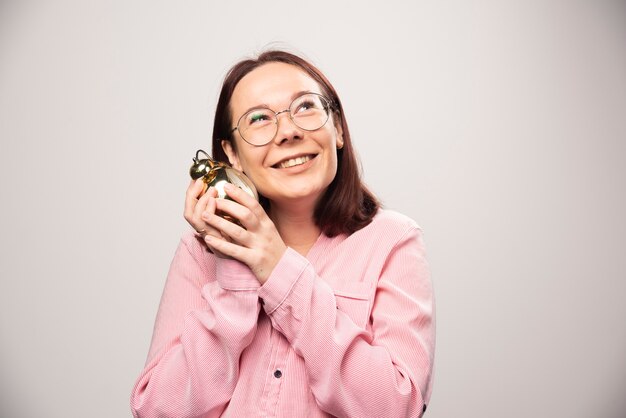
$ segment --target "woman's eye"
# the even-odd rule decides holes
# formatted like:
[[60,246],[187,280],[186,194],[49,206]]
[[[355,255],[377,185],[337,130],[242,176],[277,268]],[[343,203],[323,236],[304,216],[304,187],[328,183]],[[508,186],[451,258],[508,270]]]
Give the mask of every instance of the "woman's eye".
[[305,101],[297,105],[296,113],[297,113],[308,110],[312,108],[316,108],[315,103],[312,101]]
[[253,124],[258,122],[267,120],[269,119],[266,113],[255,113],[253,115],[252,113],[248,119],[249,120],[249,124]]

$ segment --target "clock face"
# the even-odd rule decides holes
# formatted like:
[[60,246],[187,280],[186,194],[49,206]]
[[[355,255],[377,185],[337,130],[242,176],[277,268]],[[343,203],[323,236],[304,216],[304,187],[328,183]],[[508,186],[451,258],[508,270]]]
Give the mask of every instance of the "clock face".
[[[240,188],[253,197],[258,200],[258,196],[255,188],[251,181],[242,173],[234,169],[228,168],[226,170],[228,179],[232,184]],[[221,193],[219,189],[217,193]],[[221,185],[222,189],[223,191],[223,185]]]

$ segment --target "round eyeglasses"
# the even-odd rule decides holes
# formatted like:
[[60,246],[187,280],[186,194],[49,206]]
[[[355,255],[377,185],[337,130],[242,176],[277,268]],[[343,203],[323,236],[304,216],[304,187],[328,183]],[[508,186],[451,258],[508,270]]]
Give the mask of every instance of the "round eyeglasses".
[[236,127],[231,130],[231,133],[237,130],[243,139],[248,143],[254,146],[262,146],[272,141],[275,137],[278,131],[278,116],[282,113],[288,112],[290,118],[295,125],[300,128],[307,131],[314,131],[321,128],[328,121],[330,113],[330,102],[325,96],[315,93],[305,93],[295,98],[290,105],[288,109],[276,112],[268,108],[257,108],[250,110],[240,117]]

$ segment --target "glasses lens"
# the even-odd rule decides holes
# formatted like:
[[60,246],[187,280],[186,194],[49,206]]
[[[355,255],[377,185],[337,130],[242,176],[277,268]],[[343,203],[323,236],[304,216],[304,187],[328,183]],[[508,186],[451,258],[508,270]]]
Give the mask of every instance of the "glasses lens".
[[316,94],[304,94],[293,101],[290,107],[290,111],[291,117],[295,124],[302,129],[310,131],[316,130],[322,127],[327,121],[329,117],[329,106],[327,101],[323,96]]
[[[304,130],[311,131],[319,129],[326,123],[329,118],[329,104],[326,98],[318,94],[310,93],[306,93],[296,98],[292,103],[289,110],[292,121],[300,128]],[[243,139],[252,145],[261,146],[266,144],[274,138],[277,132],[278,125],[276,113],[270,109],[264,108],[257,108],[249,111],[241,117],[238,123],[238,130]]]
[[254,145],[263,145],[270,141],[275,136],[277,126],[275,113],[269,109],[260,108],[258,109],[254,109],[243,115],[239,121],[238,126],[239,132],[246,141]]

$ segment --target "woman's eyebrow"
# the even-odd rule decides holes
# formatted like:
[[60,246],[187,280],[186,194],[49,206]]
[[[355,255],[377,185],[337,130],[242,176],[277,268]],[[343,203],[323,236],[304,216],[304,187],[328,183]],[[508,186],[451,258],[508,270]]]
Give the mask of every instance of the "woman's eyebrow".
[[263,108],[271,109],[269,105],[265,104],[257,104],[259,105],[255,105],[249,108],[243,112],[241,113],[244,114],[245,114],[252,110],[256,109]]
[[297,92],[293,94],[292,93],[291,99],[292,101],[299,96],[305,94],[309,93],[313,93],[312,91],[308,90],[302,90]]
[[[245,114],[252,110],[262,108],[272,109],[271,108],[268,104],[263,103],[252,106],[241,113]],[[309,90],[302,90],[292,94],[290,100],[292,101],[299,96],[304,94],[311,93],[315,93],[313,92]]]

